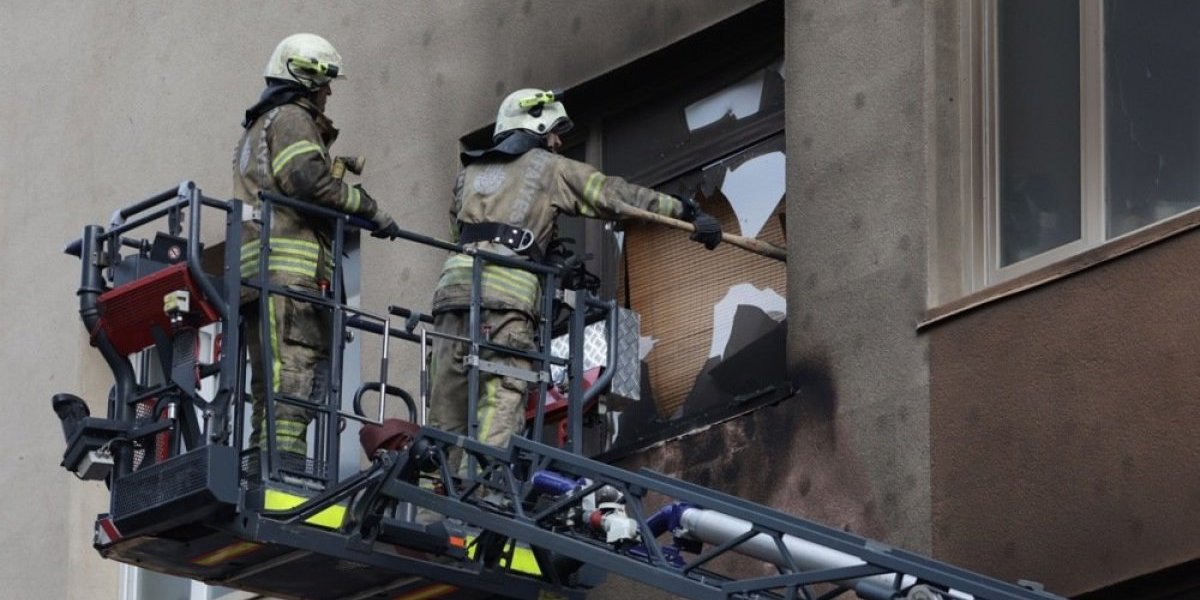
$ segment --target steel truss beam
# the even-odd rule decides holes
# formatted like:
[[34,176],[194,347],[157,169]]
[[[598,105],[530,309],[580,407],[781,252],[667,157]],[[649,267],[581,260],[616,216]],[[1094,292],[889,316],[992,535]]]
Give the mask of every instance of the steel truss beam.
[[[380,488],[381,495],[429,509],[541,550],[541,557],[564,556],[685,597],[703,600],[758,598],[829,598],[853,590],[863,598],[974,598],[980,600],[1047,600],[1059,597],[991,578],[647,470],[633,473],[523,438],[514,438],[507,449],[498,449],[440,431],[425,428],[408,456],[400,456]],[[637,542],[608,544],[603,537],[578,526],[578,510],[585,497],[608,485],[622,495],[625,513],[636,523]],[[704,551],[684,532],[678,515],[694,510],[715,514],[743,527],[742,532]],[[714,569],[714,560],[733,555],[760,557],[765,553],[775,558],[761,561],[779,574],[744,576]],[[533,481],[534,475],[548,471],[580,482],[573,491],[557,495],[540,493]],[[460,448],[478,466],[472,476],[453,477],[445,460],[452,448]],[[805,543],[818,546],[849,562],[817,568],[796,548]],[[424,467],[445,490],[444,496],[416,484],[417,471]],[[651,513],[648,500],[665,508]],[[746,550],[757,541],[757,552]],[[763,550],[763,540],[775,542]],[[542,572],[554,573],[547,563]]]

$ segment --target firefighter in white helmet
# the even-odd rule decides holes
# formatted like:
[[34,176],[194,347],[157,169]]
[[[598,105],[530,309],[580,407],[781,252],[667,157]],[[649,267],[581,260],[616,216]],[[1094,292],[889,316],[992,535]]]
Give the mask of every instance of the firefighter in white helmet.
[[[573,126],[557,92],[524,88],[509,95],[498,108],[492,148],[464,153],[450,212],[452,235],[463,245],[496,253],[540,260],[552,238],[556,217],[560,214],[606,219],[625,219],[622,207],[627,205],[694,222],[697,231],[691,237],[712,250],[722,239],[719,221],[700,210],[697,204],[605,175],[589,165],[558,155],[562,135]],[[539,278],[525,270],[488,265],[483,270],[481,297],[483,333],[494,343],[521,349],[533,349],[540,295]],[[463,358],[467,351],[466,345],[434,337],[430,422],[436,428],[465,434],[467,425],[467,378]],[[477,415],[479,440],[493,446],[505,446],[510,436],[523,430],[526,382],[516,378],[481,372]],[[446,261],[433,300],[435,330],[467,338],[472,265],[470,256],[455,254]],[[528,360],[484,350],[482,359],[530,370]]]
[[[233,196],[257,209],[260,205],[259,191],[268,191],[363,218],[376,224],[375,237],[394,238],[398,229],[392,218],[358,185],[350,185],[333,176],[329,148],[339,133],[324,113],[331,82],[345,76],[341,55],[327,40],[314,34],[300,33],[285,37],[274,49],[265,70],[266,86],[259,101],[246,111],[242,135],[233,155]],[[270,385],[273,392],[316,402],[326,401],[331,328],[329,313],[312,303],[272,294],[266,316],[259,313],[256,290],[246,287],[243,293],[253,376],[253,426],[250,445],[259,446],[266,433],[263,386]],[[328,286],[331,275],[333,223],[285,206],[272,206],[267,281],[274,285],[315,293]],[[297,457],[306,455],[306,432],[312,413],[296,405],[275,402],[275,443],[280,451]],[[257,217],[244,221],[241,272],[243,278],[258,276],[261,222]],[[262,347],[271,347],[274,360],[264,366]],[[269,339],[262,339],[260,320],[267,320]]]

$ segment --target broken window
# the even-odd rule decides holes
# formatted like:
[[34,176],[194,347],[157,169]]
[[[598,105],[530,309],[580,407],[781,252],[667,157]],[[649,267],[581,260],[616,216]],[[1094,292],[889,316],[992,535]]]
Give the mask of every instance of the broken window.
[[[674,94],[660,94],[641,107],[607,118],[604,129],[604,170],[638,182],[659,183],[667,178],[724,156],[732,148],[739,147],[782,129],[783,111],[783,60],[776,59],[763,66],[733,77],[724,77],[714,74],[701,82]],[[714,87],[712,83],[727,81]]]
[[[646,365],[640,401],[623,406],[611,419],[615,429],[610,433],[613,447],[638,446],[659,439],[667,432],[682,433],[754,407],[754,400],[777,400],[789,392],[785,367],[786,265],[725,244],[710,253],[681,232],[650,223],[627,222],[624,240],[624,275],[621,293],[628,306],[641,315],[641,357]],[[785,150],[783,133],[778,133],[754,145],[665,182],[657,188],[677,196],[698,198],[704,210],[721,220],[723,231],[784,245]]]
[[[724,244],[710,253],[680,230],[631,220],[615,225],[590,219],[560,218],[556,235],[575,240],[566,246],[577,255],[589,255],[587,284],[598,284],[599,294],[639,313],[641,343],[621,337],[622,356],[641,359],[629,372],[641,384],[603,395],[599,407],[584,419],[584,452],[610,459],[793,395],[784,370],[786,274],[784,263]],[[699,198],[704,210],[720,220],[725,231],[784,245],[784,2],[767,1],[636,61],[566,90],[564,102],[577,126],[564,139],[563,155],[589,163],[612,176],[679,196]],[[600,363],[603,353],[602,335],[584,338],[589,367]],[[492,128],[488,125],[463,137],[464,147],[478,148],[489,144]],[[557,443],[561,433],[555,424],[539,433],[544,441]]]

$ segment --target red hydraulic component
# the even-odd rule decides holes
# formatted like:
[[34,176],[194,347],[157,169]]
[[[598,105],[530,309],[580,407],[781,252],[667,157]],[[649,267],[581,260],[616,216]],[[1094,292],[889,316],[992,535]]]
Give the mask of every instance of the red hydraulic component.
[[364,424],[359,434],[361,446],[368,457],[374,456],[379,449],[391,450],[404,450],[420,432],[420,427],[414,423],[405,420],[392,418],[384,420],[383,425]]
[[[550,421],[565,418],[567,410],[567,399],[565,394],[559,391],[557,387],[551,386],[547,392],[547,402],[545,408],[545,420]],[[526,415],[526,420],[531,423],[536,415],[537,392],[536,388],[531,388],[527,396]],[[582,390],[587,391],[599,377],[602,367],[595,367],[584,372]]]
[[123,354],[131,354],[154,344],[151,328],[157,324],[165,333],[173,330],[170,319],[163,309],[163,298],[169,293],[182,290],[188,291],[192,299],[193,308],[188,326],[198,328],[218,320],[218,312],[208,303],[190,275],[186,263],[177,263],[153,274],[105,292],[99,297],[98,302],[101,317],[99,324],[117,351]]
[[[556,437],[558,447],[564,447],[567,439],[567,425],[568,405],[566,395],[556,387],[552,386],[548,389],[544,417],[544,424],[551,427],[557,424]],[[526,423],[531,424],[535,421],[538,395],[536,388],[531,388],[527,396],[526,415]],[[593,385],[600,376],[602,367],[595,367],[584,372],[582,389],[586,391]],[[596,400],[594,397],[584,409],[585,412],[595,406]]]

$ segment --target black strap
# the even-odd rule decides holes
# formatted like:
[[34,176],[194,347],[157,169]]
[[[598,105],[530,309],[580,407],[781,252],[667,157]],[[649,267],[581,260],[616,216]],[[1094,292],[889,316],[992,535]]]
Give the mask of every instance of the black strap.
[[263,114],[276,107],[293,102],[298,99],[311,97],[313,93],[296,82],[272,78],[268,78],[266,87],[262,93],[259,101],[245,112],[245,116],[242,126],[247,129]]
[[543,146],[543,136],[537,135],[525,130],[515,130],[491,147],[478,150],[470,150],[460,153],[460,159],[463,167],[483,158],[492,158],[506,161],[522,155],[529,151]]
[[466,244],[484,241],[503,244],[519,254],[524,255],[537,262],[542,262],[543,254],[532,232],[526,229],[514,227],[505,223],[492,222],[474,223],[459,222],[459,244]]

